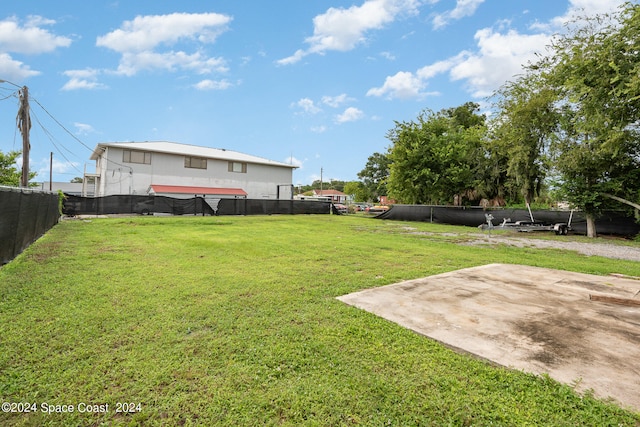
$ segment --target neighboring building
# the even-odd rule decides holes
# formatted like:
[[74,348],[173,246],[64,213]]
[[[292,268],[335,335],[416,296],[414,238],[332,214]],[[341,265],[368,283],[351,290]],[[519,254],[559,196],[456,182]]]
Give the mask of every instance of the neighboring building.
[[128,194],[146,194],[165,195],[173,197],[192,197],[196,195],[214,198],[236,197],[251,198],[287,199],[292,197],[292,177],[295,166],[233,151],[169,142],[110,142],[98,144],[90,158],[96,161],[96,174],[85,174],[85,183],[94,178],[95,196],[102,196]]
[[348,197],[345,193],[335,190],[320,190],[314,189],[312,194],[316,197],[328,197],[331,202],[336,203],[346,203]]
[[379,198],[380,204],[385,205],[395,204],[397,203],[396,200],[388,198],[388,196],[380,196]]
[[83,189],[83,183],[73,182],[52,182],[46,181],[44,182],[39,182],[36,188],[43,191],[49,191],[51,187],[51,192],[56,192],[61,191],[66,194],[78,196],[85,194],[88,196],[94,196],[93,191],[94,187],[93,183],[88,184],[88,187]]

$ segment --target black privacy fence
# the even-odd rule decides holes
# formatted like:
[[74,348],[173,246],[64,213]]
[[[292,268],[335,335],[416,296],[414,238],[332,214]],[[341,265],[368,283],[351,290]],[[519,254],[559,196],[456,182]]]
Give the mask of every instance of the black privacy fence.
[[[385,219],[411,221],[421,221],[454,225],[477,226],[487,222],[485,215],[489,213],[493,216],[493,224],[498,225],[505,219],[513,222],[518,221],[531,221],[531,215],[527,209],[513,209],[509,208],[485,209],[481,207],[462,207],[415,205],[398,205],[397,205],[375,217],[379,219]],[[599,234],[603,234],[627,236],[634,236],[640,233],[640,225],[633,216],[621,211],[606,211],[596,221],[596,229]],[[583,212],[577,211],[572,212],[567,210],[533,210],[531,213],[536,221],[547,224],[564,223],[570,223],[572,231],[579,234],[586,234],[586,220]]]
[[0,187],[0,265],[6,264],[56,224],[60,218],[59,207],[59,195],[55,193],[38,191],[24,188]]
[[[330,201],[264,199],[241,199],[193,197],[189,199],[142,195],[118,195],[102,197],[82,197],[71,195],[63,195],[62,212],[66,216],[91,215],[127,214],[151,215],[158,214],[183,215],[251,215],[294,214],[338,214]],[[56,224],[60,217],[59,194],[12,187],[0,187],[0,266],[6,264]],[[375,217],[379,219],[389,219],[409,221],[422,221],[458,225],[477,226],[486,222],[485,214],[492,213],[495,225],[507,218],[511,221],[527,221],[530,217],[528,211],[523,209],[493,209],[488,211],[481,208],[432,206],[422,205],[393,205],[389,210]],[[620,212],[607,212],[596,221],[597,233],[630,236],[640,234],[640,226],[633,216]],[[548,223],[570,223],[574,232],[586,233],[586,222],[582,212],[554,211],[532,211],[536,221]]]
[[322,201],[281,200],[277,199],[222,199],[197,197],[185,199],[160,196],[134,195],[117,195],[101,197],[83,197],[66,195],[63,207],[63,213],[70,216],[81,215],[135,214],[146,215],[161,214],[184,215],[260,215],[283,214],[330,214],[331,203]]

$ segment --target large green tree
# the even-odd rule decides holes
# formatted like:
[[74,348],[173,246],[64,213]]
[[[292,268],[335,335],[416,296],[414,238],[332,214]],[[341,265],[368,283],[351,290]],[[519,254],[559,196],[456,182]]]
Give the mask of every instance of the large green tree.
[[557,94],[556,107],[559,114],[559,129],[551,146],[555,166],[561,178],[561,187],[567,200],[584,211],[587,219],[587,234],[591,237],[596,236],[595,221],[601,210],[611,205],[611,195],[628,200],[638,200],[640,193],[640,134],[638,127],[640,120],[640,84],[638,84],[640,67],[640,5],[627,3],[620,12],[611,16],[602,16],[577,22],[570,32],[556,41],[552,47],[553,54],[538,64],[547,85]]
[[427,110],[421,112],[416,121],[404,122],[396,122],[395,128],[386,135],[392,143],[389,154],[391,160],[388,184],[389,196],[401,202],[414,204],[429,203],[452,203],[456,197],[475,197],[475,189],[480,181],[484,180],[485,154],[483,143],[486,134],[485,117],[478,114],[479,106],[474,103],[467,103],[459,107],[443,110],[437,113]]
[[391,160],[388,153],[384,153],[374,152],[368,159],[364,169],[360,171],[357,175],[361,180],[369,193],[367,199],[373,201],[377,201],[380,196],[386,196],[388,192],[387,189],[387,182],[389,177]]
[[365,202],[369,200],[371,194],[363,183],[359,181],[350,181],[345,184],[343,192],[348,195],[353,197],[354,201],[359,202]]
[[509,82],[498,91],[498,113],[492,123],[492,155],[502,158],[508,180],[508,188],[518,193],[509,195],[523,198],[525,202],[529,203],[539,196],[546,184],[546,179],[550,166],[548,154],[553,135],[558,127],[558,118],[554,106],[556,101],[555,92],[546,87],[539,75],[531,73],[513,82]]

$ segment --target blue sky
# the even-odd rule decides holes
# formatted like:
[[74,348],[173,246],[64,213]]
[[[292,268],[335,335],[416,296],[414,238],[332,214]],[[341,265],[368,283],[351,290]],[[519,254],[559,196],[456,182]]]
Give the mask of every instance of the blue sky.
[[24,0],[4,4],[0,13],[0,81],[0,127],[0,151],[21,150],[21,137],[14,124],[18,106],[15,86],[28,86],[31,97],[32,120],[30,165],[39,174],[35,181],[48,181],[50,151],[54,158],[53,181],[66,181],[96,169],[89,157],[97,142],[162,140],[234,150],[300,166],[294,173],[294,184],[309,184],[323,173],[324,180],[356,180],[371,153],[384,152],[389,145],[386,135],[396,121],[413,121],[424,108],[436,111],[474,101],[487,108],[487,96],[521,70],[521,65],[534,58],[573,15],[602,13],[615,10],[622,0],[280,0],[276,2],[225,0],[213,1],[123,0]]

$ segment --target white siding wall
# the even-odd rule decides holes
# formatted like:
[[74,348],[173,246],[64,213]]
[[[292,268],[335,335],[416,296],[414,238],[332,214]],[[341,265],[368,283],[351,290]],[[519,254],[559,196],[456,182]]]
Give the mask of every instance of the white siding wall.
[[[287,185],[292,183],[293,168],[247,163],[246,173],[229,172],[228,162],[224,160],[207,159],[207,169],[184,168],[184,156],[171,154],[158,153],[152,152],[151,157],[151,164],[125,163],[123,159],[123,148],[108,147],[103,156],[97,163],[96,172],[101,174],[99,195],[128,194],[147,194],[150,184],[231,188],[240,188],[248,193],[248,198],[277,198],[277,185]],[[280,198],[291,198],[290,188],[281,187]],[[105,161],[107,157],[110,161]]]

